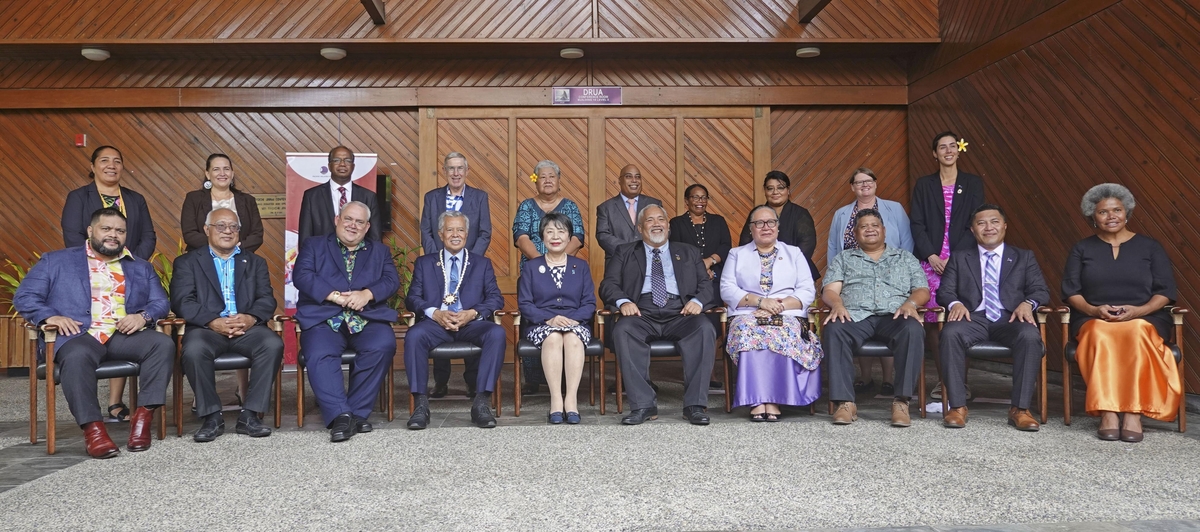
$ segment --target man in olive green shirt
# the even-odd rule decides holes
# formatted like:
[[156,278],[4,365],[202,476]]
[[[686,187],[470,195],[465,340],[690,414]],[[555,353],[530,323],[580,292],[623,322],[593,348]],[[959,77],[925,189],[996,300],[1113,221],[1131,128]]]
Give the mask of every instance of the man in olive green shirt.
[[829,365],[830,400],[839,403],[832,423],[840,425],[850,424],[858,418],[855,402],[853,352],[868,340],[878,340],[887,344],[893,355],[897,380],[892,408],[892,426],[903,427],[911,425],[908,401],[913,396],[924,353],[924,330],[919,310],[930,298],[926,277],[917,259],[910,252],[886,245],[884,221],[875,209],[859,210],[855,218],[855,237],[859,247],[839,254],[830,262],[825,275],[822,299],[832,310],[823,325],[824,349]]

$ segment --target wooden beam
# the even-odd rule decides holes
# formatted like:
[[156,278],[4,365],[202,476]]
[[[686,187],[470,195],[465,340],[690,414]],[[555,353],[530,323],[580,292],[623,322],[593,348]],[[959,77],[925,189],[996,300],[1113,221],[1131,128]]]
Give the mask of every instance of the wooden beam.
[[799,22],[803,24],[810,23],[824,7],[829,4],[831,0],[798,0]]
[[375,25],[383,25],[386,23],[385,8],[383,0],[360,0]]

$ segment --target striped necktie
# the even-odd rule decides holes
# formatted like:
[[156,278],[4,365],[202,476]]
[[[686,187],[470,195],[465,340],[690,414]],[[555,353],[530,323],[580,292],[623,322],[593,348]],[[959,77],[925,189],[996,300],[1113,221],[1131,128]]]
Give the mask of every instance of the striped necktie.
[[996,252],[985,252],[986,266],[984,274],[983,293],[985,314],[990,321],[994,322],[1000,319],[1002,307],[1000,302],[998,285],[999,273],[998,257]]

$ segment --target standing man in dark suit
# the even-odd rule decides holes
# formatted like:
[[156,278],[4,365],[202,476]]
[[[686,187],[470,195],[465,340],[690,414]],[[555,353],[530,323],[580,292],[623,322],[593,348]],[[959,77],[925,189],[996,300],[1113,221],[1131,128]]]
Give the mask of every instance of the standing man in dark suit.
[[965,355],[968,347],[990,339],[1009,347],[1013,353],[1013,385],[1008,423],[1021,431],[1038,431],[1039,424],[1029,412],[1039,361],[1044,355],[1044,347],[1034,314],[1037,307],[1049,302],[1049,292],[1033,252],[1004,244],[1007,226],[1004,211],[998,205],[984,204],[975,210],[970,228],[978,246],[951,254],[937,294],[938,303],[948,309],[947,321],[941,333],[942,372],[949,409],[944,416],[944,425],[949,428],[963,428],[967,421],[965,374]]
[[208,239],[208,246],[188,252],[175,260],[171,288],[172,310],[187,322],[182,343],[182,368],[196,397],[196,412],[204,421],[194,435],[195,442],[211,442],[225,431],[222,408],[216,389],[214,362],[219,355],[235,353],[252,359],[248,390],[235,429],[237,433],[257,437],[269,436],[272,431],[258,419],[269,406],[271,389],[283,356],[283,341],[265,325],[271,319],[277,304],[273,292],[265,260],[250,252],[243,252],[239,245],[240,218],[233,210],[223,208],[208,212],[203,229]]
[[674,338],[683,361],[685,390],[683,415],[691,424],[706,425],[710,422],[707,412],[708,390],[714,360],[715,330],[710,321],[700,314],[712,303],[712,286],[697,247],[681,242],[668,242],[669,224],[667,213],[661,205],[649,205],[638,212],[638,229],[642,240],[619,247],[606,268],[599,295],[608,306],[619,309],[622,317],[613,326],[613,342],[623,376],[624,386],[629,398],[631,412],[621,422],[628,425],[636,425],[658,416],[656,396],[649,379],[650,351],[648,338]]
[[[489,203],[487,192],[466,185],[469,171],[468,159],[460,152],[451,152],[444,157],[443,169],[448,185],[428,191],[424,197],[420,226],[423,250],[426,255],[445,248],[438,233],[438,221],[441,214],[447,211],[458,211],[464,213],[470,221],[465,248],[476,257],[485,257],[490,243],[491,225]],[[439,359],[434,361],[435,388],[430,396],[436,398],[444,397],[448,392],[448,383],[451,372],[451,360]],[[478,360],[466,360],[464,378],[468,388],[468,396],[474,397]]]
[[153,329],[157,320],[166,317],[170,303],[151,264],[132,255],[125,245],[126,219],[117,208],[100,208],[92,214],[86,245],[46,253],[29,271],[14,294],[13,305],[26,321],[38,326],[54,326],[58,335],[54,361],[59,371],[61,388],[73,416],[84,432],[86,453],[95,458],[110,458],[120,453],[108,435],[97,399],[96,369],[100,363],[109,360],[123,360],[140,364],[139,389],[143,404],[132,414],[128,446],[130,453],[150,448],[153,410],[164,404],[167,384],[170,380],[174,354],[174,342],[166,335]]
[[[301,244],[293,273],[294,284],[299,293],[295,318],[301,326],[300,349],[305,358],[310,382],[333,442],[345,441],[357,433],[370,432],[373,428],[367,419],[396,349],[395,333],[390,325],[399,315],[385,303],[399,288],[399,277],[389,248],[380,242],[367,239],[372,213],[366,205],[351,201],[343,207],[335,222],[335,234],[313,237]],[[348,390],[343,385],[341,355],[348,346],[358,354],[350,374]]]
[[467,342],[482,347],[482,354],[475,363],[477,370],[474,385],[476,392],[471,410],[472,422],[482,428],[493,428],[497,424],[490,408],[491,395],[502,367],[506,345],[506,334],[502,327],[489,319],[503,306],[503,298],[497,284],[492,264],[486,256],[477,255],[466,249],[470,220],[462,211],[444,211],[438,218],[437,225],[443,249],[423,255],[415,261],[413,274],[405,305],[418,314],[419,321],[407,331],[404,351],[406,372],[416,404],[414,412],[408,422],[408,429],[419,430],[427,427],[430,415],[427,393],[429,350],[441,344],[452,341]]
[[354,153],[343,145],[332,149],[329,154],[330,181],[307,189],[303,195],[299,217],[298,244],[302,245],[309,237],[326,235],[335,232],[335,219],[347,203],[356,201],[364,204],[371,214],[370,229],[366,235],[367,240],[381,241],[380,223],[375,192],[354,184],[351,180],[354,168]]
[[619,178],[620,190],[619,194],[603,202],[597,207],[596,238],[605,253],[605,269],[621,245],[640,240],[636,214],[649,205],[662,205],[661,200],[641,194],[642,177],[638,168],[631,164],[622,168]]

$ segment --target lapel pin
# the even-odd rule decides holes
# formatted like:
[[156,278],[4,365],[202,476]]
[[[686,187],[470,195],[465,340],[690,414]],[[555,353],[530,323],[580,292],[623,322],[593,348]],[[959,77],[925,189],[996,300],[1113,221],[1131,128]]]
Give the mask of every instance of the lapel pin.
[[546,269],[544,265],[540,265],[542,266],[539,266],[539,273],[540,273],[544,274],[546,271]]

